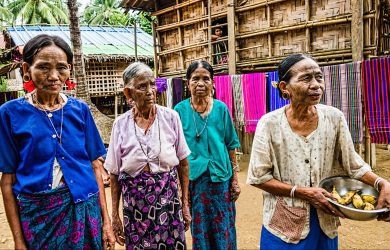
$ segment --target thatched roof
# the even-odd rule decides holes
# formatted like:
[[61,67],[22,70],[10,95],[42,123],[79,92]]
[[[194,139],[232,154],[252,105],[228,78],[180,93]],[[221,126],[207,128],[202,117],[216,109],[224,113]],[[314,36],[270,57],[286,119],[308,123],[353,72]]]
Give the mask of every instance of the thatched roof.
[[157,1],[158,8],[161,9],[172,6],[176,4],[176,1],[169,0],[122,0],[121,5],[121,7],[125,8],[128,12],[129,9],[135,10],[139,10],[143,11],[152,12],[156,11],[156,1]]
[[[86,60],[92,59],[97,60],[134,60],[135,55],[134,36],[134,27],[103,27],[81,26],[80,29],[84,56]],[[18,26],[8,27],[5,31],[11,38],[15,46],[16,45],[23,45],[32,38],[40,34],[45,34],[56,35],[61,37],[70,44],[70,32],[68,26],[35,25],[33,26]],[[152,60],[154,52],[152,36],[138,28],[137,31],[137,56],[141,59]]]

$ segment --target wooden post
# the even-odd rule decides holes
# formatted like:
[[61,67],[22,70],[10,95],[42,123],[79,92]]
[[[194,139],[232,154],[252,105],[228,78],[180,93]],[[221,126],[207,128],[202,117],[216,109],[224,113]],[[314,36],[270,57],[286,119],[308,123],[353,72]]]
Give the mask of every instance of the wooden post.
[[[352,19],[351,26],[352,50],[352,58],[354,62],[361,61],[363,60],[363,4],[363,0],[351,0]],[[372,153],[370,140],[370,136],[367,127],[365,127],[365,137],[364,135],[365,143],[365,160],[368,164],[372,165],[372,161],[371,154]]]
[[158,75],[159,64],[158,57],[157,53],[158,53],[156,41],[157,40],[156,33],[156,25],[153,21],[152,24],[152,35],[153,39],[154,55],[154,69],[155,77],[159,76]]
[[[311,44],[310,46],[311,41],[310,32],[310,28],[307,27],[306,30],[306,53],[309,52],[310,52]],[[311,16],[310,9],[310,0],[305,0],[306,16],[306,22],[307,24],[310,20],[310,14]]]
[[117,118],[118,114],[118,96],[116,91],[115,90],[114,97],[114,109],[115,109],[114,111],[115,115],[115,119]]
[[[181,26],[178,26],[179,43],[180,47],[184,46],[183,45],[182,33],[182,29]],[[180,54],[180,59],[183,71],[185,68],[185,64],[184,59],[183,50],[180,50],[179,56]],[[178,7],[177,12],[177,22],[179,23],[181,19],[180,16],[180,10]],[[179,0],[176,0],[176,4],[178,5],[179,4]]]
[[211,25],[212,27],[211,11],[211,7],[212,1],[210,0],[208,0],[208,7],[207,5],[208,13],[208,50],[209,56],[208,56],[210,64],[214,63],[213,62],[212,53],[212,43],[211,45],[212,30]]
[[[271,33],[268,33],[268,46],[269,56],[271,59],[272,55],[272,40]],[[271,14],[270,5],[267,5],[267,22],[268,28],[271,28]]]
[[134,21],[134,49],[135,61],[138,61],[137,48],[137,28],[136,21]]
[[228,71],[230,75],[236,74],[236,55],[237,57],[236,50],[236,38],[235,40],[236,35],[235,14],[235,0],[228,0],[227,3],[227,12],[228,32]]

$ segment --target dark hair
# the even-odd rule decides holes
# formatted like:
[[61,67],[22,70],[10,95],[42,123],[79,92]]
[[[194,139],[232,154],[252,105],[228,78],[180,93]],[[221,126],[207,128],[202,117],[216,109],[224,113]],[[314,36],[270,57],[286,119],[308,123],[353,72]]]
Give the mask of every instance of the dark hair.
[[73,59],[73,55],[72,51],[70,47],[61,37],[57,36],[53,36],[45,34],[41,34],[29,40],[25,45],[23,51],[23,61],[26,62],[31,65],[33,62],[36,55],[42,48],[54,45],[60,48],[64,51],[67,56],[67,63],[72,64]]
[[[279,78],[278,82],[284,81],[288,83],[292,76],[290,69],[297,63],[302,60],[307,59],[311,59],[315,61],[311,56],[304,54],[298,53],[300,54],[293,54],[288,56],[279,63],[278,68],[278,78]],[[279,93],[280,97],[282,97],[282,92],[278,85]]]
[[207,61],[201,60],[197,60],[192,62],[187,69],[186,76],[187,81],[189,81],[193,72],[199,67],[201,67],[209,71],[211,79],[213,79],[214,75],[214,72],[212,67]]

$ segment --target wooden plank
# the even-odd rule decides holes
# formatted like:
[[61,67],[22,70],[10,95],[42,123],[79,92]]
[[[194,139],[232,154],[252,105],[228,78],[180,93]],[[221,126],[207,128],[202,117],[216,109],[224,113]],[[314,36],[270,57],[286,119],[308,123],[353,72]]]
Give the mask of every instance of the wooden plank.
[[176,5],[151,13],[152,16],[156,16],[172,11],[176,9],[179,9],[192,4],[195,3],[202,1],[203,3],[203,0],[189,0],[180,4],[177,3]]
[[156,32],[156,25],[153,21],[152,24],[152,36],[153,40],[154,54],[154,73],[156,78],[158,76],[159,68],[158,54],[156,40],[157,39]]
[[210,0],[208,0],[207,8],[208,24],[208,59],[210,64],[214,63],[213,62],[212,55],[212,45],[211,41],[212,37],[212,28],[211,30],[212,22],[211,9],[212,1]]
[[[311,28],[307,27],[305,33],[306,31],[306,52],[312,51],[311,50],[311,48],[310,43],[311,45],[310,29]],[[306,22],[309,22],[310,20],[311,13],[310,12],[310,0],[305,0],[306,19]]]
[[229,74],[231,75],[236,74],[236,36],[235,15],[235,1],[233,0],[228,0],[227,3],[227,11],[228,31],[228,66]]

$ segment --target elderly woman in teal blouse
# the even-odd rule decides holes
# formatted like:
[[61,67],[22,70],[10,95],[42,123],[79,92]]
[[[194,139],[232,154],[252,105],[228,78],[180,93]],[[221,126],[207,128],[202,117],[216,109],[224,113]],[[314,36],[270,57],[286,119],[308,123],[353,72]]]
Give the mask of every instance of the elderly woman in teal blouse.
[[189,158],[190,199],[192,219],[191,230],[193,242],[193,249],[236,249],[235,208],[235,203],[240,193],[240,189],[238,185],[237,170],[235,151],[240,145],[228,109],[225,104],[212,98],[213,80],[213,69],[207,61],[195,61],[188,67],[186,75],[188,81],[191,97],[177,104],[175,109],[180,115],[186,140],[191,152]]

